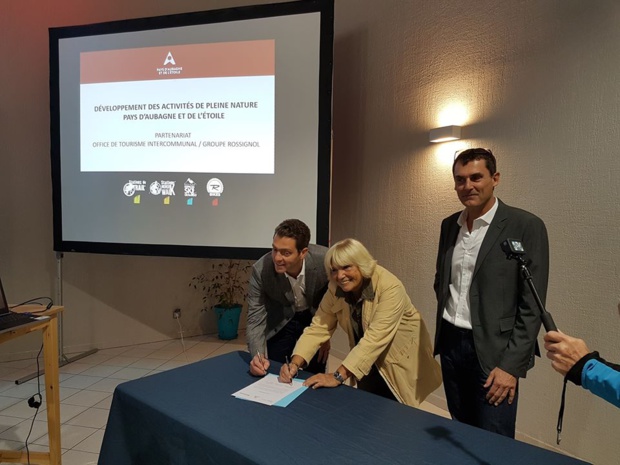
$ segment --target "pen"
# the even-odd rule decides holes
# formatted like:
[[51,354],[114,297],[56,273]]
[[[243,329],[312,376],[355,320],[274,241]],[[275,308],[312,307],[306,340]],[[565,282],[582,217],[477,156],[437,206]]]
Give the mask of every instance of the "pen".
[[291,377],[290,385],[291,383],[292,385],[293,376],[291,375],[290,362],[289,357],[287,356],[285,356],[285,358],[288,370],[289,370],[289,374]]
[[264,367],[264,360],[260,352],[261,351],[257,351],[257,355],[262,368],[266,373],[267,371]]

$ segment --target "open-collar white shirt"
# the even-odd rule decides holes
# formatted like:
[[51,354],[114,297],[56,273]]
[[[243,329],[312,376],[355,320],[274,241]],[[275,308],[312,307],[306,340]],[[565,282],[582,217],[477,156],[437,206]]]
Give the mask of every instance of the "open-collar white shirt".
[[295,278],[286,273],[285,274],[289,281],[291,285],[294,297],[294,308],[296,312],[303,311],[309,308],[305,295],[305,258],[302,263],[302,268],[297,278]]
[[498,208],[498,200],[494,196],[494,204],[488,212],[473,221],[471,233],[467,225],[467,209],[463,210],[457,221],[460,229],[455,245],[451,265],[451,277],[449,289],[450,295],[443,313],[443,319],[460,328],[472,329],[471,316],[469,298],[469,292],[478,255],[485,236]]

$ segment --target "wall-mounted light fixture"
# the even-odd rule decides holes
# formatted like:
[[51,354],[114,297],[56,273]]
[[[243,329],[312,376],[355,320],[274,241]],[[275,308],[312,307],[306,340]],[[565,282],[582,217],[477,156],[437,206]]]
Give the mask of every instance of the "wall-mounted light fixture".
[[433,143],[437,143],[449,141],[458,140],[461,138],[461,126],[452,125],[438,128],[431,129],[429,135],[429,141]]

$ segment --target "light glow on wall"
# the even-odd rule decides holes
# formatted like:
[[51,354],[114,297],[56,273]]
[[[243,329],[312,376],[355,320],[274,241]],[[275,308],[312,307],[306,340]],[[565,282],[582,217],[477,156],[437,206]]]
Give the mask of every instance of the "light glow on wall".
[[469,114],[466,108],[463,104],[459,103],[450,103],[443,109],[439,112],[437,124],[438,127],[448,126],[452,125],[461,126],[465,126],[469,119]]
[[[437,122],[437,126],[449,126],[451,125],[464,126],[469,122],[470,115],[465,105],[459,102],[450,102],[444,108],[439,111]],[[468,148],[468,144],[462,139],[454,141],[446,142],[437,145],[434,149],[436,162],[440,168],[451,167],[455,157],[455,152]]]
[[437,145],[435,150],[436,158],[438,165],[442,168],[447,167],[445,166],[451,167],[454,161],[456,152],[468,148],[468,144],[461,140],[457,140],[459,141],[447,142]]

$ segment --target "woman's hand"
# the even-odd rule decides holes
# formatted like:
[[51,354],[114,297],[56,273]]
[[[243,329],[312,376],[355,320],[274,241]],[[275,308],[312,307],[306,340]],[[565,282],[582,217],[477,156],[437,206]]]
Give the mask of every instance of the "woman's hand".
[[338,387],[341,383],[333,377],[333,373],[329,373],[325,374],[321,373],[312,376],[305,381],[304,385],[313,389],[316,389],[322,387]]
[[[299,365],[297,361],[293,361],[289,363],[283,363],[280,369],[280,376],[278,376],[278,380],[282,383],[287,383],[289,384],[293,382],[293,378],[298,375],[296,374],[299,370]],[[296,357],[294,355],[293,359]]]

